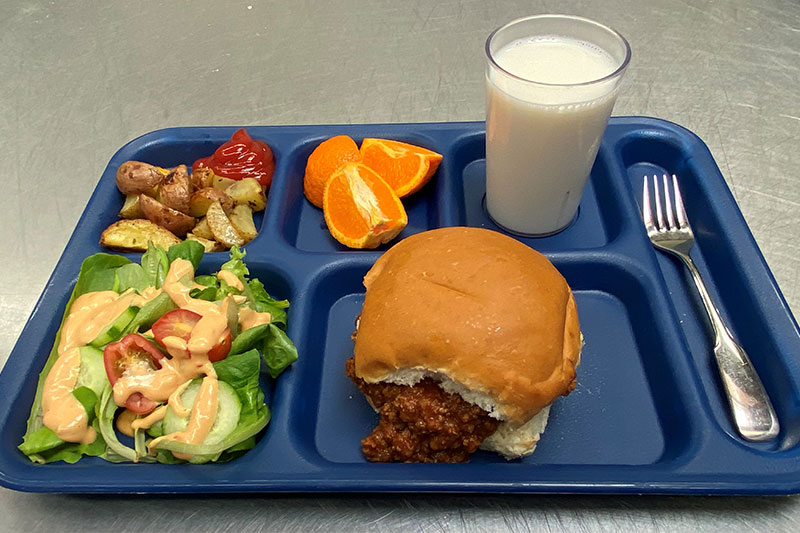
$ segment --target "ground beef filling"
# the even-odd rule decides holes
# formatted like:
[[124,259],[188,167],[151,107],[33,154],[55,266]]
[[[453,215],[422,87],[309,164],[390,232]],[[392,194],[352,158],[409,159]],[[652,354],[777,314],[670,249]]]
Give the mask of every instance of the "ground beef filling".
[[368,460],[376,462],[466,462],[486,437],[495,432],[500,422],[492,418],[482,409],[465,401],[458,395],[445,392],[432,379],[425,379],[412,386],[383,383],[370,384],[355,376],[355,360],[351,358],[346,361],[346,373],[380,413],[380,422],[370,435],[362,440],[362,451]]

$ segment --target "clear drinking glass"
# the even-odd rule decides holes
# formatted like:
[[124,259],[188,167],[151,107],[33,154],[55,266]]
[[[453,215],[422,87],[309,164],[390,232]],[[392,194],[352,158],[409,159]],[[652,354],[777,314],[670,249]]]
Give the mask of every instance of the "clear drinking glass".
[[585,18],[563,15],[539,15],[515,20],[495,30],[486,41],[486,207],[491,218],[506,230],[519,234],[541,236],[555,233],[565,228],[573,220],[615,101],[621,80],[631,57],[630,47],[622,35],[606,26]]

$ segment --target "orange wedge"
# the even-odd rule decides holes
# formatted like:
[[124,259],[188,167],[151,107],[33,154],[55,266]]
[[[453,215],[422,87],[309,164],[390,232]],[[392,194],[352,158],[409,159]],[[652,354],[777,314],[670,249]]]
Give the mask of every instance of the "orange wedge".
[[372,169],[359,162],[349,162],[339,167],[331,176],[324,187],[323,204],[324,217],[330,232],[337,241],[351,248],[374,248],[393,239],[407,225],[408,219],[402,203],[389,185]]
[[404,197],[421,189],[431,178],[436,171],[442,159],[442,155],[418,146],[397,141],[372,138],[365,138],[362,143],[360,151],[362,162],[377,172],[393,189],[398,197]]
[[325,183],[334,171],[344,163],[360,160],[360,154],[357,145],[353,139],[346,135],[339,135],[323,141],[310,155],[307,161],[304,179],[304,192],[309,201],[318,207],[323,207],[323,194]]

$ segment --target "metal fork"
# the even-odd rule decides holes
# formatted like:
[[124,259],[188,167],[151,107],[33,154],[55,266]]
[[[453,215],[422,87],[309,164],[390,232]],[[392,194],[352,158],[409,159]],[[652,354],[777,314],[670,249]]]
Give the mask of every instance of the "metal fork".
[[674,211],[668,183],[668,176],[663,174],[663,209],[657,176],[653,176],[655,208],[655,220],[652,213],[648,180],[648,176],[644,176],[643,193],[643,217],[649,238],[655,247],[678,257],[688,267],[709,317],[714,334],[714,352],[736,427],[743,438],[752,441],[763,441],[775,438],[780,429],[774,409],[755,370],[743,348],[736,342],[726,326],[689,254],[694,242],[694,237],[687,218],[676,176],[672,174],[672,185],[675,199]]

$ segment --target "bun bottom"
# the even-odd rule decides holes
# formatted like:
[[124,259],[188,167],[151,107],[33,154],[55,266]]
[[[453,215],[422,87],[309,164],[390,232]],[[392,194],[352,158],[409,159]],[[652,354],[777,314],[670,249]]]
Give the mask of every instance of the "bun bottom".
[[529,455],[533,453],[548,422],[550,407],[549,404],[527,422],[521,426],[514,428],[507,422],[502,423],[494,433],[485,439],[480,446],[481,449],[498,453],[508,460],[512,460]]

